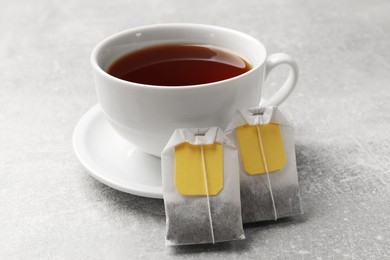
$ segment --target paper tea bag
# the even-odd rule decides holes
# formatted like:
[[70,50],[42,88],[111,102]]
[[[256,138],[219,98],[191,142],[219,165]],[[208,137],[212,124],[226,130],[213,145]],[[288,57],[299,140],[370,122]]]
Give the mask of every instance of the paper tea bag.
[[176,129],[161,155],[163,192],[165,208],[167,229],[166,240],[166,245],[178,245],[212,243],[243,239],[245,238],[242,224],[240,200],[238,153],[223,131],[216,127],[200,129]]
[[226,132],[228,136],[236,146],[239,151],[242,218],[244,223],[271,220],[295,215],[302,214],[296,164],[295,148],[294,141],[294,130],[290,123],[286,120],[281,111],[276,107],[261,107],[257,108],[239,110],[236,114],[227,128]]

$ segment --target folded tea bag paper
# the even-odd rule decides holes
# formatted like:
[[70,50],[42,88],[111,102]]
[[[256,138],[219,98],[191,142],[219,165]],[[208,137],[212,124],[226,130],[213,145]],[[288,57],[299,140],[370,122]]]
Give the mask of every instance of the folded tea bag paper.
[[276,219],[289,216],[297,215],[302,213],[301,208],[297,174],[295,153],[294,136],[294,129],[282,113],[277,107],[259,107],[255,108],[239,110],[234,116],[226,131],[227,135],[239,149],[240,167],[240,175],[242,218],[245,223]]
[[176,129],[161,155],[163,192],[167,224],[166,245],[177,245],[211,243],[241,239],[245,239],[242,225],[240,201],[238,153],[235,147],[221,130],[216,127],[198,129]]

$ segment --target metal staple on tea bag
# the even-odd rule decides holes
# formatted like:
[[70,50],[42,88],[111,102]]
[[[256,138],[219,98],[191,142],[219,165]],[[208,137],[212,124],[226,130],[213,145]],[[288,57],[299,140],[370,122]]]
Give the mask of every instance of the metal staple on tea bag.
[[[208,211],[210,222],[210,226],[212,241],[213,244],[215,244],[214,232],[213,228],[213,224],[212,220],[210,203],[209,194],[207,177],[205,159],[203,145],[204,144],[200,144],[202,163],[202,167],[204,175],[205,184],[207,200],[208,207]],[[199,131],[199,127],[197,130],[197,132],[195,135],[196,139],[196,143],[200,143],[199,141],[199,136],[205,136],[205,134],[201,134]]]
[[257,132],[259,140],[259,143],[262,155],[263,162],[265,170],[267,175],[268,185],[271,197],[273,208],[274,212],[275,220],[277,220],[277,214],[275,202],[272,189],[271,183],[269,175],[269,172],[267,164],[261,136],[260,127],[260,123],[263,123],[262,117],[261,117],[264,113],[261,111],[257,111],[252,115],[256,116],[256,120]]

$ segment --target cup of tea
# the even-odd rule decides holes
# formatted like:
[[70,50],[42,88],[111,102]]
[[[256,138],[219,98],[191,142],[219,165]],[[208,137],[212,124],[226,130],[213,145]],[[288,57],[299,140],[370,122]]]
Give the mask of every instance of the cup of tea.
[[290,68],[289,74],[284,84],[264,105],[279,105],[286,99],[295,87],[298,77],[298,68],[296,63],[289,55],[280,53],[268,56],[265,48],[262,43],[245,33],[225,28],[200,24],[159,24],[130,29],[113,35],[100,42],[92,51],[91,60],[98,101],[106,118],[119,135],[146,153],[159,156],[174,130],[178,128],[199,128],[216,126],[224,129],[231,119],[234,112],[238,109],[257,106],[260,102],[263,83],[272,69],[281,64],[287,64]]

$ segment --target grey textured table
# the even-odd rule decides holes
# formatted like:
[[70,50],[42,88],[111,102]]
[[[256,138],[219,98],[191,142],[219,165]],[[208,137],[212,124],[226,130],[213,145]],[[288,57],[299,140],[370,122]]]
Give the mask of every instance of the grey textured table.
[[[0,208],[0,259],[123,259],[144,258],[148,259],[183,258],[308,259],[382,259],[390,257],[390,60],[390,2],[386,0],[304,1],[279,0],[267,1],[182,1],[178,0],[158,1],[48,1],[13,0],[0,2]],[[294,218],[245,226],[247,239],[241,242],[212,245],[169,248],[164,247],[165,221],[163,202],[119,192],[100,183],[88,175],[73,153],[71,140],[73,128],[81,116],[97,102],[90,69],[89,54],[96,43],[110,34],[132,27],[160,22],[187,22],[204,23],[228,27],[248,33],[261,40],[271,53],[282,51],[294,55],[301,67],[301,76],[297,90],[283,106],[293,118],[296,129],[296,147],[300,186],[305,214]],[[267,80],[268,94],[282,82],[284,69],[279,69]]]

